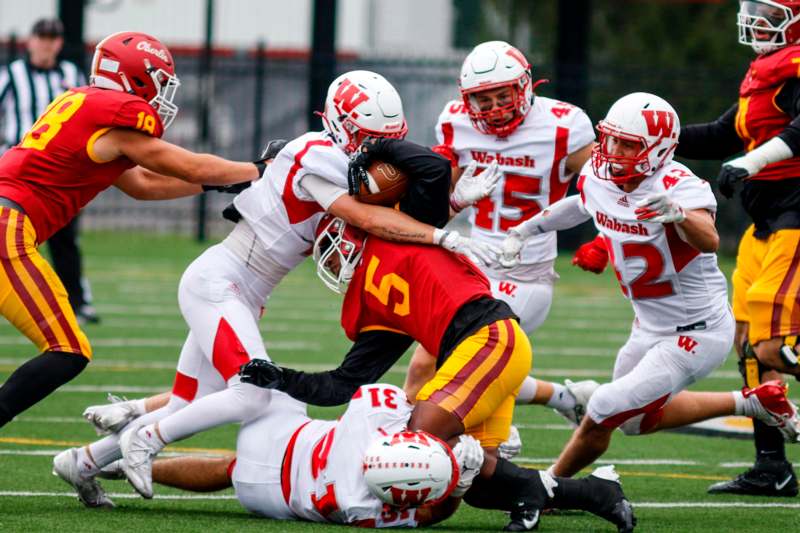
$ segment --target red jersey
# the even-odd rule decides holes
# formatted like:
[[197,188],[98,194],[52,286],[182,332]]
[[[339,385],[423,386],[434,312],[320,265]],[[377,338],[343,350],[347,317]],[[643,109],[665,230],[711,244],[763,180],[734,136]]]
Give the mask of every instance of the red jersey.
[[97,160],[93,150],[94,143],[102,134],[115,127],[132,128],[156,137],[163,135],[163,126],[155,110],[142,98],[122,92],[92,87],[79,87],[65,92],[55,99],[18,144],[0,158],[0,195],[18,203],[30,218],[37,233],[37,241],[41,243],[66,224],[94,197],[112,184],[126,170],[136,165],[124,156],[109,162]]
[[416,340],[431,354],[438,354],[442,339],[456,312],[465,304],[476,299],[492,297],[488,279],[471,261],[436,246],[393,243],[371,236],[367,240],[361,260],[349,285],[342,307],[342,325],[349,339],[355,340],[361,332],[373,330],[388,330],[405,334]]
[[[800,45],[792,45],[769,54],[760,56],[753,60],[745,77],[740,86],[738,111],[736,117],[736,131],[744,143],[745,151],[750,151],[781,133],[793,119],[776,105],[775,99],[787,81],[800,77]],[[800,157],[795,157],[768,165],[760,172],[751,178],[755,180],[776,180],[800,176]]]

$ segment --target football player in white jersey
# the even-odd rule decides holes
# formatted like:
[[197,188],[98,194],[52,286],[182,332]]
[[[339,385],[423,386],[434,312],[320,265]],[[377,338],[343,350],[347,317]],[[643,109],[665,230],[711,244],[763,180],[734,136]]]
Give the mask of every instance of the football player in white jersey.
[[[454,440],[452,448],[429,433],[407,431],[412,409],[402,389],[389,384],[371,384],[357,389],[339,420],[321,420],[308,418],[305,404],[279,391],[275,392],[269,407],[261,417],[243,424],[238,434],[235,457],[180,457],[154,461],[153,478],[155,482],[187,490],[206,492],[233,487],[239,501],[247,510],[267,518],[336,523],[370,528],[427,526],[448,518],[457,508],[463,495],[469,490],[484,461],[484,452],[479,441],[464,434]],[[537,491],[547,508],[584,509],[609,519],[609,513],[598,510],[601,503],[609,509],[626,501],[613,466],[603,466],[585,478],[574,480],[557,478],[539,471],[542,482]],[[120,475],[113,465],[110,474]],[[636,520],[631,519],[629,532]]]
[[636,314],[630,338],[618,352],[611,383],[601,385],[589,400],[587,413],[551,470],[556,475],[571,476],[598,458],[607,449],[614,428],[633,435],[686,425],[713,417],[736,414],[755,417],[779,428],[788,441],[798,440],[798,420],[796,408],[786,399],[786,389],[776,380],[755,388],[730,393],[694,392],[683,390],[721,365],[733,345],[734,322],[727,300],[727,287],[715,255],[719,240],[714,224],[716,202],[708,183],[695,176],[687,167],[672,160],[680,129],[679,118],[671,105],[659,97],[648,93],[632,93],[618,100],[598,126],[599,143],[578,179],[580,194],[560,200],[539,215],[511,229],[503,245],[503,265],[514,266],[526,239],[533,235],[572,227],[592,218],[604,241],[624,294],[631,302]]
[[[288,143],[268,166],[263,178],[237,196],[228,215],[238,223],[224,241],[208,249],[187,268],[179,286],[179,304],[190,331],[180,355],[171,396],[166,406],[143,416],[134,427],[86,447],[67,450],[54,466],[70,484],[86,486],[103,466],[117,458],[121,447],[126,472],[136,490],[145,497],[153,497],[150,476],[151,460],[166,444],[226,423],[245,422],[259,416],[269,404],[271,392],[239,381],[238,368],[251,359],[269,359],[257,324],[264,305],[275,285],[310,253],[317,224],[326,211],[385,239],[440,245],[448,249],[485,260],[491,257],[488,246],[440,229],[448,221],[450,169],[446,160],[428,149],[400,140],[407,132],[400,95],[384,77],[366,70],[343,73],[330,85],[322,118],[325,130],[307,133]],[[395,164],[413,178],[400,210],[362,204],[348,194],[348,158],[358,149],[367,149],[370,155]],[[124,404],[134,416],[142,413],[141,404]],[[414,206],[415,218],[406,215],[407,205]],[[374,142],[363,144],[370,137]]]
[[[473,240],[499,245],[503,241],[509,228],[527,220],[565,195],[572,179],[589,159],[595,137],[591,122],[583,110],[570,104],[534,94],[535,87],[529,62],[518,49],[503,41],[490,41],[477,45],[465,59],[460,72],[459,87],[462,98],[446,103],[436,125],[437,146],[433,149],[448,158],[453,168],[453,182],[471,178],[475,164],[481,169],[495,163],[504,174],[491,194],[475,203],[463,200],[455,193],[451,198],[451,208],[456,212],[469,207]],[[521,328],[530,335],[544,322],[551,305],[554,282],[558,277],[553,267],[557,253],[556,232],[549,232],[529,238],[522,250],[519,264],[512,269],[498,269],[491,266],[480,266],[490,280],[493,296],[508,303],[520,320]],[[529,377],[524,382],[516,400],[518,404],[541,404],[550,406],[574,423],[579,423],[588,398],[597,385],[594,381],[569,382],[564,385],[541,381]],[[410,365],[406,393],[413,394],[420,376],[427,376],[434,359],[419,346]]]

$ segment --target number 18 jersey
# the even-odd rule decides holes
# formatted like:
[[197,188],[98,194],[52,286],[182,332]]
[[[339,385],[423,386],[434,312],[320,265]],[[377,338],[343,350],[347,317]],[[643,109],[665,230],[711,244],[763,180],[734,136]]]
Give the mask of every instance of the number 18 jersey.
[[[510,228],[534,216],[542,210],[565,196],[572,176],[566,169],[566,159],[569,154],[591,143],[595,137],[589,117],[580,109],[572,105],[545,97],[536,96],[532,107],[525,119],[511,135],[502,138],[482,133],[474,128],[462,102],[456,100],[447,103],[436,124],[437,151],[449,158],[454,166],[464,167],[473,161],[483,168],[495,160],[503,174],[493,193],[475,204],[471,210],[472,235],[474,239],[500,246]],[[539,235],[530,239],[521,251],[521,263],[525,265],[553,260],[556,256],[556,234],[552,232]]]
[[728,315],[727,286],[724,276],[718,267],[716,255],[712,253],[702,253],[685,242],[680,236],[674,224],[650,223],[636,220],[637,203],[654,194],[665,192],[686,211],[698,209],[716,210],[716,201],[708,183],[698,178],[685,165],[672,161],[647,178],[634,191],[626,193],[611,181],[599,179],[594,175],[591,162],[586,163],[577,181],[584,210],[592,216],[597,230],[602,234],[623,293],[631,301],[640,327],[654,333],[675,333],[678,328],[704,322],[709,329]]

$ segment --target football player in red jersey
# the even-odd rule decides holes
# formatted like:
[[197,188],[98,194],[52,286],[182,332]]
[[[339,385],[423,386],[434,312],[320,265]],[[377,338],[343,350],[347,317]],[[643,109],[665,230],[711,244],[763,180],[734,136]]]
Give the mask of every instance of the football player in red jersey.
[[223,186],[258,178],[265,164],[234,162],[206,154],[195,154],[159,139],[179,109],[172,101],[179,84],[170,52],[160,41],[143,33],[123,32],[106,37],[97,46],[92,65],[90,85],[69,90],[57,97],[17,145],[0,158],[0,313],[43,352],[17,369],[0,388],[0,427],[81,372],[93,355],[86,336],[79,326],[61,281],[38,251],[38,245],[71,220],[96,195],[113,184],[134,198],[151,200],[173,198],[201,193],[201,184]]
[[[800,259],[800,0],[746,0],[741,2],[738,16],[739,42],[751,46],[757,54],[740,85],[738,102],[713,122],[687,126],[682,129],[676,155],[692,159],[726,159],[745,150],[745,155],[723,163],[718,180],[720,192],[730,199],[739,181],[743,182],[740,196],[745,210],[754,221],[740,241],[733,278],[733,309],[736,322],[735,346],[740,359],[740,368],[747,386],[752,387],[765,380],[780,379],[779,371],[800,376],[800,368],[797,364],[797,340],[800,333],[800,292],[798,266]],[[754,434],[757,453],[754,467],[730,481],[713,484],[708,492],[782,496],[796,496],[798,492],[797,478],[786,456],[782,436],[777,430],[754,419]]]
[[347,225],[343,220],[327,215],[320,222],[313,252],[321,279],[336,292],[346,292],[342,308],[342,327],[354,344],[337,370],[311,374],[282,368],[262,359],[253,359],[240,370],[242,381],[268,388],[276,388],[304,402],[319,405],[345,404],[361,385],[376,382],[416,340],[438,360],[436,374],[419,391],[408,429],[427,431],[452,444],[464,432],[479,440],[487,453],[477,481],[464,498],[471,506],[511,511],[510,531],[521,531],[535,528],[543,506],[583,508],[616,524],[620,531],[632,531],[635,523],[630,505],[615,482],[592,488],[544,473],[519,467],[497,455],[497,446],[508,438],[516,395],[533,362],[530,344],[508,304],[492,297],[488,279],[473,263],[463,257],[435,247],[390,242],[373,236],[367,239],[362,231]]

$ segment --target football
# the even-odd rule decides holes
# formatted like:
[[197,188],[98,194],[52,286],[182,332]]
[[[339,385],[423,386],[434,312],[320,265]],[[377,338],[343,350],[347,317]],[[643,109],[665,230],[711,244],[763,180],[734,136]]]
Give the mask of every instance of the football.
[[379,161],[373,161],[367,169],[368,179],[368,183],[361,184],[358,196],[359,201],[373,205],[392,206],[398,202],[406,193],[408,186],[408,179],[405,173],[392,164]]

